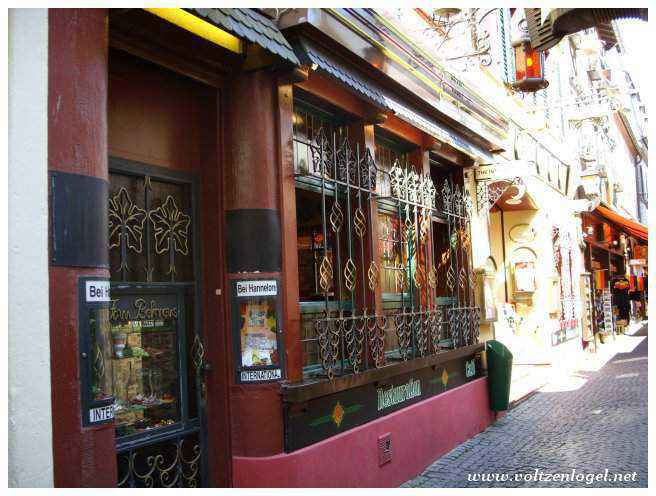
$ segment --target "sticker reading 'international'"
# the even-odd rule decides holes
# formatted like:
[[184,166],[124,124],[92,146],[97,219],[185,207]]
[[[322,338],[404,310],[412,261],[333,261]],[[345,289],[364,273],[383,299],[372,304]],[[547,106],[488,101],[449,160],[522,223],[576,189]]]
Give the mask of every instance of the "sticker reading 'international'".
[[396,386],[392,386],[386,389],[382,388],[377,390],[377,396],[378,400],[377,409],[379,411],[404,402],[416,397],[421,396],[421,381],[410,378],[407,383]]
[[269,370],[265,370],[243,371],[240,374],[240,378],[242,382],[254,382],[261,381],[276,380],[281,378],[281,369],[271,369]]
[[90,422],[93,423],[100,422],[113,419],[115,409],[113,404],[105,406],[96,408],[89,410]]
[[237,297],[273,296],[277,295],[277,280],[245,280],[245,281],[236,281],[236,289]]

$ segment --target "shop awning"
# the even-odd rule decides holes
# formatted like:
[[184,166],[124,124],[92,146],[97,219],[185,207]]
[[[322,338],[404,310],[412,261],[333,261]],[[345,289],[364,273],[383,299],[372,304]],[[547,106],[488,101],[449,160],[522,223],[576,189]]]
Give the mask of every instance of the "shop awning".
[[421,112],[410,108],[400,102],[398,98],[366,76],[358,73],[326,50],[305,39],[301,39],[294,42],[297,55],[302,64],[311,65],[345,85],[349,90],[383,110],[394,114],[400,119],[414,126],[442,142],[446,143],[474,159],[484,162],[491,160],[491,154],[484,150],[470,143],[434,119]]
[[483,163],[489,162],[492,158],[491,154],[468,142],[441,126],[433,120],[417,112],[410,109],[388,95],[384,95],[384,98],[389,107],[393,109],[397,117],[416,127],[431,136],[449,145],[471,157]]
[[628,234],[640,239],[644,241],[648,241],[648,227],[625,217],[614,211],[609,208],[600,205],[595,208],[594,212],[600,215],[609,221],[615,224]]

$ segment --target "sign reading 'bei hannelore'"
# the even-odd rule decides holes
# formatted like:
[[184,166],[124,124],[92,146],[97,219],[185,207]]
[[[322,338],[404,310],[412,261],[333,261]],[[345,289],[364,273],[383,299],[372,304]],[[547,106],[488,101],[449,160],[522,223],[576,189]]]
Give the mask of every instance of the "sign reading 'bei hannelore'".
[[236,289],[237,297],[273,296],[277,295],[277,280],[244,280],[236,282]]
[[86,302],[92,303],[101,302],[106,302],[110,301],[110,282],[107,280],[89,280],[85,282],[86,290]]

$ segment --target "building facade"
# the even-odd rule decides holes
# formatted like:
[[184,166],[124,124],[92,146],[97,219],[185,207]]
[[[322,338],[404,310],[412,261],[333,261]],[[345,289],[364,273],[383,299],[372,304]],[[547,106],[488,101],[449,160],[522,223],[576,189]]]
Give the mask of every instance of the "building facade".
[[[645,273],[630,252],[619,250],[620,231],[632,247],[646,244],[646,210],[647,144],[645,136],[646,108],[625,66],[626,48],[622,42],[622,20],[567,36],[543,54],[537,53],[544,77],[526,93],[517,83],[521,76],[515,51],[528,36],[524,9],[484,9],[383,9],[384,15],[415,36],[415,41],[439,64],[444,64],[488,101],[492,102],[509,119],[509,138],[504,150],[497,151],[491,164],[480,162],[471,176],[471,188],[490,203],[489,210],[479,204],[474,248],[476,271],[489,275],[483,279],[494,303],[482,325],[482,335],[499,338],[513,350],[516,363],[574,363],[569,359],[594,340],[602,313],[595,313],[603,287],[601,274],[594,281],[594,270],[608,271],[608,249],[617,251],[615,277]],[[612,239],[602,238],[605,265],[591,268],[589,219],[596,215],[619,233]],[[630,288],[647,287],[635,275]],[[612,211],[604,218],[597,209],[599,205]],[[635,301],[645,295],[634,293]]]
[[[13,234],[22,248],[9,253],[12,268],[27,256],[43,262],[31,277],[46,284],[40,293],[17,283],[15,297],[47,311],[31,313],[31,332],[19,333],[20,321],[10,320],[11,485],[73,487],[307,487],[399,485],[460,443],[483,430],[496,418],[489,406],[484,342],[497,336],[528,362],[552,361],[582,347],[585,259],[581,213],[597,205],[582,181],[578,156],[545,123],[552,118],[528,113],[529,103],[507,89],[509,37],[495,39],[496,64],[479,64],[479,82],[427,52],[424,39],[408,37],[405,22],[430,22],[431,16],[359,9],[58,9],[11,12],[10,60],[11,126],[10,189],[21,192],[12,204],[15,213],[29,202],[41,243],[31,244],[18,223]],[[495,22],[495,31],[508,32],[516,13],[499,9],[475,23]],[[15,357],[21,349],[38,340],[43,346],[30,348],[36,368],[26,371]],[[626,127],[626,145],[640,143],[636,129]],[[635,213],[647,193],[635,182]],[[42,421],[36,429],[30,414],[39,404]],[[35,374],[46,379],[26,395]],[[35,446],[41,446],[38,465],[29,461]],[[358,462],[344,455],[358,449]],[[31,175],[17,172],[29,162]],[[35,87],[21,87],[26,76]]]

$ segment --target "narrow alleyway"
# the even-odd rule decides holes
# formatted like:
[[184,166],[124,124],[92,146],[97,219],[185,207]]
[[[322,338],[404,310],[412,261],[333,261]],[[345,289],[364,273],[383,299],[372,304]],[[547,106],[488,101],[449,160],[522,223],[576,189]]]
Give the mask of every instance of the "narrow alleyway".
[[[633,350],[626,353],[619,352],[597,372],[582,371],[570,376],[569,387],[555,387],[552,383],[512,410],[485,431],[437,460],[416,478],[405,483],[402,487],[647,487],[648,363],[647,326],[632,336],[621,336],[622,350]],[[613,482],[613,473],[629,474],[638,473],[627,481]],[[610,475],[608,480],[590,481],[594,474],[604,474],[607,469]],[[530,480],[525,480],[527,473],[533,474]],[[568,473],[571,481],[564,480]]]

